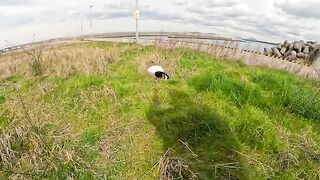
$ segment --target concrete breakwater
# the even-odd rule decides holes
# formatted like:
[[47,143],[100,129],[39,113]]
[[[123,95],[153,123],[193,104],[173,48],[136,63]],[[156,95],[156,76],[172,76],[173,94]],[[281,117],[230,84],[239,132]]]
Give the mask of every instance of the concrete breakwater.
[[305,42],[302,40],[298,41],[295,41],[290,43],[289,41],[284,41],[283,43],[279,43],[276,47],[272,47],[271,49],[265,48],[264,51],[265,55],[269,56],[273,56],[283,58],[286,60],[291,61],[295,61],[302,62],[308,65],[312,65],[318,58],[320,55],[320,44],[316,42],[311,41]]

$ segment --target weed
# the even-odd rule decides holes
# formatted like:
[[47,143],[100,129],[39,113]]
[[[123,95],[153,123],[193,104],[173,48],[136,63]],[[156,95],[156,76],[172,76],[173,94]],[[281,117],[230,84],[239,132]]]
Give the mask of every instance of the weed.
[[36,76],[42,76],[44,72],[43,61],[43,52],[40,48],[40,50],[33,50],[30,54],[29,52],[30,60],[28,62],[29,66],[31,70],[35,77]]

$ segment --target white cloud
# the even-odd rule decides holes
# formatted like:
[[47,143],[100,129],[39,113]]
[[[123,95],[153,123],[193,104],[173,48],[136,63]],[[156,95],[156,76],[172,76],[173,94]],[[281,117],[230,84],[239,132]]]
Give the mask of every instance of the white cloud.
[[173,4],[178,5],[187,5],[188,4],[188,0],[173,0]]
[[280,3],[277,3],[277,6],[284,12],[291,15],[295,16],[295,17],[304,19],[307,18],[320,19],[320,10],[319,12],[320,5],[320,1],[311,0],[307,1],[301,0],[286,0]]
[[[270,0],[266,1],[248,0],[170,0],[154,1],[140,0],[141,12],[141,31],[198,31],[247,37],[251,37],[264,40],[273,41],[281,41],[285,39],[295,40],[297,39],[320,40],[320,11],[318,11],[320,4],[317,0]],[[108,0],[54,0],[0,0],[0,48],[4,43],[4,39],[8,39],[15,43],[28,42],[33,34],[37,34],[38,39],[61,36],[76,35],[80,33],[80,20],[84,22],[86,33],[88,33],[89,5],[93,5],[92,17],[93,16],[95,32],[130,31],[134,30],[134,26],[133,11],[135,7],[135,2],[131,0],[120,0],[116,1]]]

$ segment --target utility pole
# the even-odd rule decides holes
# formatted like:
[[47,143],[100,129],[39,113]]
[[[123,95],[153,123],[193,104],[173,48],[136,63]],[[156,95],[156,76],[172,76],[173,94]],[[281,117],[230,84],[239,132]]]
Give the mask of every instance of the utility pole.
[[36,34],[33,34],[32,43],[34,43],[36,38]]
[[91,4],[90,6],[90,16],[89,14],[90,18],[90,34],[92,40],[93,38],[93,29],[92,16],[92,10],[93,6]]
[[138,29],[139,23],[138,22],[140,14],[139,9],[139,4],[138,0],[136,0],[136,8],[135,12],[136,26],[136,43],[140,42],[139,41],[139,34],[138,30],[140,29]]
[[83,33],[83,29],[84,31],[83,26],[83,20],[81,18],[81,34],[80,34],[82,37]]

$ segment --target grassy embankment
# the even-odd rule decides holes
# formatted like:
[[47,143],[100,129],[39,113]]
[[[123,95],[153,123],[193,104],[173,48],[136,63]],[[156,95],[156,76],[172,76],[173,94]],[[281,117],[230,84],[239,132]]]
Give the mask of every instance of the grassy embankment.
[[[99,43],[83,43],[69,45],[46,51],[37,56],[38,52],[31,53],[28,62],[9,63],[5,70],[1,69],[0,94],[0,178],[57,179],[154,179],[176,177],[207,179],[260,179],[264,178],[279,179],[320,179],[320,111],[319,82],[303,79],[279,70],[272,70],[261,67],[251,67],[211,57],[207,54],[185,49],[171,50],[159,49],[152,46],[143,47],[138,45]],[[155,80],[146,73],[146,68],[153,63],[162,64],[173,77],[168,81]]]

